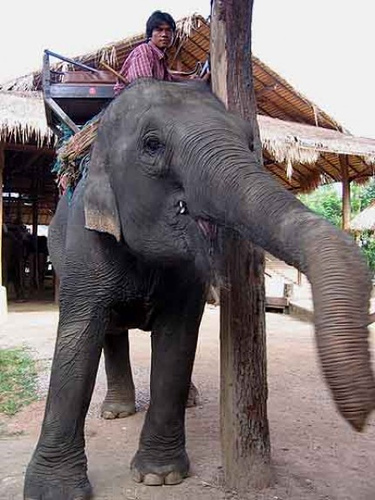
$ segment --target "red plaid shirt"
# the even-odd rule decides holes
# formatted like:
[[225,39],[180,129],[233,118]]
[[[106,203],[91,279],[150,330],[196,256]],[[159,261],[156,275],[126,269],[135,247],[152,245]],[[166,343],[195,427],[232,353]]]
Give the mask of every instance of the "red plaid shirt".
[[[165,53],[150,41],[147,43],[143,43],[134,49],[125,60],[119,73],[130,83],[138,78],[147,77],[159,80],[173,81],[173,77],[168,71],[166,57]],[[114,87],[115,95],[118,95],[123,90],[126,85],[122,82],[118,81]]]

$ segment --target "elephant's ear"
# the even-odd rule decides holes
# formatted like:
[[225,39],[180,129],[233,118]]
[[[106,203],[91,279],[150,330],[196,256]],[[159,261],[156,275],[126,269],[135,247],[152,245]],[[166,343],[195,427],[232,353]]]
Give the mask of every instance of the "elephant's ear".
[[89,229],[112,234],[119,242],[121,237],[121,226],[114,193],[111,187],[107,167],[106,157],[97,141],[92,151],[84,197],[85,227]]

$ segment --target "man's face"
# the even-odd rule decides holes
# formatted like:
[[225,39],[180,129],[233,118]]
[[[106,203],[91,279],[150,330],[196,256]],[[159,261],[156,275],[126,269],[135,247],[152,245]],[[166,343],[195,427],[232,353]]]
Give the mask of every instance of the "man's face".
[[164,50],[171,46],[173,38],[173,33],[172,29],[169,24],[165,23],[161,23],[158,27],[154,28],[152,32],[151,40],[159,49]]

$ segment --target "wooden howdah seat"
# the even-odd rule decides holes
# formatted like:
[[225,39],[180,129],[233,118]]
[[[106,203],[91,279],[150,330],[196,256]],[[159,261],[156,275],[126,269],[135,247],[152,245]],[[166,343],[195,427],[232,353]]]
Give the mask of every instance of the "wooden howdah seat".
[[[116,82],[116,76],[109,71],[93,68],[46,50],[44,56],[42,78],[43,95],[45,107],[47,123],[60,137],[63,133],[63,125],[67,126],[73,133],[77,133],[81,127],[106,107],[114,99],[114,86]],[[50,65],[50,57],[54,57],[80,68],[73,71],[57,71],[52,69]]]
[[116,77],[110,72],[106,70],[99,70],[95,73],[88,71],[66,71],[62,76],[62,84],[78,84],[87,85],[104,84],[108,84],[114,86],[116,82]]

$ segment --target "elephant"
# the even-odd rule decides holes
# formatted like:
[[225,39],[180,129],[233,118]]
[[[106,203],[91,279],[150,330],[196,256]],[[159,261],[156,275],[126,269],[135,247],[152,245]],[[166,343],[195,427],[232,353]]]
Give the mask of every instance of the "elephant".
[[311,282],[314,302],[316,343],[323,374],[339,411],[354,429],[361,430],[375,405],[375,387],[368,345],[368,309],[371,283],[369,271],[360,250],[350,237],[310,210],[275,180],[259,161],[251,125],[228,111],[206,85],[195,81],[178,83],[139,79],[124,90],[104,111],[92,149],[88,170],[79,182],[70,201],[65,196],[60,200],[49,232],[49,244],[52,261],[60,276],[60,311],[57,337],[45,414],[40,437],[25,474],[24,498],[64,500],[91,498],[92,491],[87,475],[87,461],[85,453],[84,425],[102,350],[106,353],[108,380],[120,386],[124,402],[134,400],[134,386],[132,382],[126,335],[119,334],[132,327],[151,331],[151,363],[150,402],[131,467],[133,478],[147,485],[178,484],[189,474],[189,460],[185,447],[185,408],[194,360],[199,327],[209,284],[221,275],[223,239],[229,230],[301,270]]
[[11,283],[13,284],[15,300],[24,300],[26,293],[26,281],[25,268],[34,250],[34,242],[32,236],[24,225],[18,223],[12,224],[3,225],[2,235],[3,239],[2,259],[3,279],[3,284],[9,289]]
[[11,282],[13,285],[16,299],[22,299],[24,295],[24,291],[22,275],[22,267],[23,257],[22,244],[14,233],[6,228],[2,232],[3,245],[2,254],[3,284],[9,289]]

